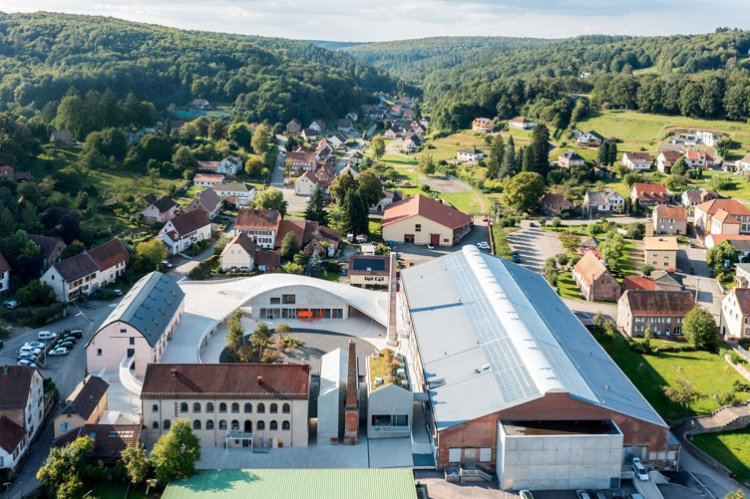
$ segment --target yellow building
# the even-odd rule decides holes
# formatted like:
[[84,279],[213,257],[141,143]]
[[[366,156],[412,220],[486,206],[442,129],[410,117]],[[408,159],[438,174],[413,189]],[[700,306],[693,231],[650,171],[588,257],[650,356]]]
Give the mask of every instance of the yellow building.
[[644,242],[645,264],[651,264],[656,270],[675,269],[677,265],[677,255],[678,245],[676,237],[665,237],[645,237]]
[[385,241],[404,242],[420,245],[443,246],[452,246],[472,230],[473,223],[472,218],[456,209],[419,194],[387,206],[384,212],[382,223],[382,236]]

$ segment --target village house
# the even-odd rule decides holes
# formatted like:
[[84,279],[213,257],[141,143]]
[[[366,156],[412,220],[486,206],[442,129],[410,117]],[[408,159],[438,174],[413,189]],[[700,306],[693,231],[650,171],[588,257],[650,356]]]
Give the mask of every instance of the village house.
[[356,123],[358,120],[358,115],[357,113],[352,111],[346,114],[345,118],[350,120],[354,123]]
[[689,207],[694,207],[704,202],[719,198],[719,195],[714,191],[704,189],[689,189],[683,192],[681,196],[681,201],[684,206]]
[[216,168],[216,173],[221,174],[235,175],[243,170],[243,164],[241,158],[234,156],[228,156],[219,162]]
[[281,256],[279,251],[258,249],[255,254],[254,259],[255,267],[261,272],[265,273],[274,272],[280,266]]
[[315,153],[310,151],[296,151],[288,152],[285,159],[285,165],[295,172],[311,171],[315,168],[316,162]]
[[93,440],[93,448],[83,457],[83,462],[88,465],[98,466],[100,463],[108,467],[115,467],[120,460],[123,451],[137,446],[140,442],[141,424],[107,424],[86,424],[65,434],[53,441],[52,445],[56,447],[62,447],[72,443],[79,438],[87,436]]
[[[406,375],[406,364],[397,353],[388,349],[383,349],[366,357],[367,417],[367,439],[396,438],[411,437],[413,417],[414,394],[411,390]],[[402,367],[391,367],[395,365]]]
[[0,365],[0,472],[5,472],[11,476],[16,472],[17,467],[28,451],[30,444],[36,437],[42,426],[44,416],[45,402],[43,386],[43,377],[37,369],[25,366]]
[[385,241],[394,241],[402,243],[411,243],[419,245],[444,246],[451,246],[457,243],[470,232],[473,226],[472,218],[458,210],[422,195],[417,195],[392,204],[385,208],[381,225],[382,229],[382,236]]
[[193,178],[193,183],[194,185],[206,188],[214,187],[216,185],[224,182],[225,176],[221,174],[215,174],[197,173]]
[[2,253],[0,253],[0,293],[4,292],[10,289],[10,276],[11,268],[7,261]]
[[632,290],[654,291],[658,290],[669,291],[676,291],[684,289],[681,275],[663,270],[653,270],[649,276],[625,276],[623,279],[623,291]]
[[406,153],[412,153],[418,150],[418,146],[416,143],[413,139],[409,138],[404,141],[402,145],[402,151]]
[[183,252],[196,243],[201,241],[211,239],[212,231],[211,223],[206,213],[202,210],[197,209],[182,214],[167,222],[159,232],[159,236],[166,244],[171,255],[176,255]]
[[655,234],[678,235],[683,235],[687,233],[687,214],[685,210],[682,206],[668,205],[657,205],[652,212],[652,220]]
[[618,301],[617,316],[617,326],[627,335],[633,337],[642,337],[648,330],[653,337],[665,336],[669,337],[682,335],[682,325],[685,317],[695,306],[692,292],[683,290],[677,291],[656,291],[626,290]]
[[302,175],[295,180],[295,194],[299,196],[303,196],[307,197],[312,196],[316,189],[322,188],[321,182],[315,174],[310,171],[305,171]]
[[149,364],[158,362],[184,313],[184,293],[170,276],[155,271],[143,276],[128,292],[112,311],[85,346],[88,372],[118,373],[124,365],[135,378],[142,378]]
[[350,132],[354,130],[354,125],[352,121],[353,120],[348,119],[344,118],[346,119],[341,119],[337,120],[336,125],[337,130],[339,130],[343,132]]
[[509,128],[512,128],[524,130],[532,130],[537,124],[529,120],[524,117],[516,117],[509,120],[508,123]]
[[664,150],[659,153],[656,160],[657,164],[657,170],[662,173],[669,174],[673,165],[683,156],[679,151],[671,150]]
[[186,419],[190,421],[194,434],[198,437],[201,447],[232,447],[237,446],[256,448],[308,446],[308,417],[310,366],[306,364],[148,364],[141,393],[141,413],[145,443],[149,446],[170,429],[172,423],[178,419]]
[[335,149],[339,149],[345,147],[347,139],[346,137],[339,133],[338,133],[326,138],[329,145]]
[[375,205],[370,207],[370,211],[382,212],[390,205],[403,199],[403,195],[402,191],[396,190],[383,189],[383,196],[379,202]]
[[581,259],[577,262],[572,271],[573,278],[579,288],[584,299],[591,301],[617,301],[620,295],[620,285],[608,270],[602,261],[598,259],[594,252],[589,252],[585,253]]
[[476,117],[472,122],[472,130],[484,133],[492,133],[495,129],[495,125],[492,119],[483,117]]
[[349,282],[351,286],[372,289],[387,289],[390,282],[390,269],[391,257],[387,255],[366,255],[363,250],[363,254],[354,254],[349,257],[348,269],[347,274],[349,278]]
[[27,171],[15,171],[13,167],[5,165],[7,166],[0,166],[0,177],[10,178],[18,182],[25,181],[31,179],[31,173]]
[[82,295],[88,295],[100,288],[113,283],[125,270],[129,255],[127,250],[119,239],[114,239],[110,241],[92,249],[65,259],[52,265],[41,277],[41,281],[49,285],[54,289],[57,300],[64,303],[73,301]]
[[291,120],[286,124],[286,130],[289,135],[298,135],[302,129],[302,125],[300,121],[295,118]]
[[57,438],[72,430],[79,428],[88,423],[93,424],[98,423],[107,408],[108,401],[107,392],[109,384],[100,377],[87,374],[84,378],[75,388],[65,401],[63,410],[54,420],[54,438]]
[[750,210],[745,205],[734,199],[713,199],[695,206],[694,225],[697,231],[705,236],[709,234],[722,234],[729,235],[750,234]]
[[211,187],[197,193],[191,202],[187,209],[188,212],[196,210],[201,210],[205,213],[209,220],[213,220],[221,211],[222,203],[221,199]]
[[643,183],[635,182],[631,189],[631,200],[634,205],[637,204],[641,206],[651,206],[659,204],[669,204],[672,200],[672,194],[663,184]]
[[652,237],[644,237],[643,241],[644,253],[644,263],[650,265],[655,269],[676,269],[677,265],[677,257],[678,245],[676,237],[660,237],[654,236]]
[[736,263],[735,266],[735,277],[736,287],[741,288],[750,288],[750,263]]
[[543,214],[549,216],[559,216],[565,211],[573,209],[574,207],[573,203],[569,201],[564,197],[558,194],[552,193],[547,193],[540,198],[540,209]]
[[392,128],[388,128],[383,134],[384,139],[394,139],[398,137],[398,136],[397,132]]
[[711,168],[714,166],[715,158],[710,152],[704,150],[692,149],[688,149],[685,153],[685,160],[686,166],[690,169],[696,168],[700,169]]
[[621,163],[629,169],[635,171],[649,170],[651,168],[653,160],[651,154],[644,152],[625,152],[622,156]]
[[278,211],[269,209],[250,209],[244,208],[239,210],[235,225],[235,233],[243,232],[256,242],[261,248],[268,249],[273,249],[276,241],[281,221],[281,216]]
[[721,336],[725,339],[740,339],[750,337],[750,288],[740,288],[734,287],[723,298],[721,304],[720,331]]
[[42,260],[42,266],[41,271],[44,272],[55,263],[59,261],[62,252],[66,246],[62,240],[56,237],[33,234],[27,234],[27,237],[39,247]]
[[740,159],[736,161],[735,166],[737,173],[746,173],[750,172],[750,153],[747,153]]
[[745,260],[750,258],[750,235],[748,234],[735,235],[725,234],[709,234],[704,240],[705,249],[710,249],[725,242],[726,242],[730,245],[737,251],[739,260]]
[[575,166],[583,166],[585,162],[584,158],[574,151],[572,150],[568,150],[558,156],[557,163],[559,167],[564,168],[569,168]]
[[139,213],[147,221],[151,223],[165,223],[176,216],[180,210],[180,206],[168,196],[163,196],[157,199],[153,194],[149,194],[143,199],[147,202],[147,207]]
[[314,131],[320,133],[324,132],[326,129],[326,125],[324,121],[319,119],[314,121],[310,124],[309,129]]
[[301,133],[301,137],[305,140],[309,142],[314,142],[320,137],[321,133],[313,129],[307,128],[308,129],[304,129]]
[[604,142],[605,138],[594,130],[591,130],[587,132],[582,132],[578,137],[576,142],[580,145],[590,147],[598,147]]
[[198,170],[206,172],[216,172],[218,168],[219,161],[215,161],[199,160],[198,163]]
[[347,163],[338,173],[338,176],[343,175],[349,175],[354,178],[357,178],[360,174],[359,170],[351,163]]
[[584,196],[583,209],[588,216],[601,212],[606,213],[623,212],[625,207],[625,198],[613,189],[608,188],[602,191],[587,191]]
[[209,108],[210,104],[208,100],[200,98],[197,98],[192,100],[190,104],[190,108],[196,110],[205,110]]
[[484,158],[484,153],[481,151],[472,147],[460,149],[457,153],[457,160],[464,162],[476,162],[480,159]]
[[331,144],[330,145],[326,139],[321,139],[315,152],[315,159],[318,161],[327,161],[330,157],[334,155],[335,151]]
[[275,248],[281,248],[283,240],[287,233],[292,232],[295,236],[295,240],[297,247],[301,249],[304,254],[309,257],[314,252],[324,258],[330,258],[335,257],[340,247],[341,234],[339,231],[313,221],[305,220],[282,220],[279,225],[278,231],[274,245]]
[[243,182],[235,182],[231,183],[227,183],[217,184],[214,188],[214,190],[219,197],[238,207],[243,207],[248,205],[256,196],[256,191],[254,187],[249,187]]
[[220,256],[220,265],[222,270],[226,272],[250,272],[255,268],[254,261],[256,252],[258,249],[256,242],[243,232],[238,232],[226,245]]
[[49,141],[53,146],[58,147],[68,147],[72,146],[75,142],[74,138],[71,132],[66,130],[60,131],[53,131],[50,136]]

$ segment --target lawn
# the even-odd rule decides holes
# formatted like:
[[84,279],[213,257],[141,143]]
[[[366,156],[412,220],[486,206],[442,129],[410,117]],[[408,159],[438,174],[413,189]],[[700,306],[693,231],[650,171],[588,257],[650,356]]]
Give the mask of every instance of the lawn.
[[[483,211],[478,199],[482,194],[473,190],[471,191],[453,193],[439,193],[439,197],[452,205],[457,209],[465,213],[475,213]],[[490,206],[489,202],[485,202],[485,209]]]
[[562,298],[573,299],[582,299],[580,291],[573,279],[571,271],[565,270],[559,274],[557,284],[559,294]]
[[[620,335],[609,335],[602,333],[595,333],[596,337],[609,354],[661,416],[667,419],[678,419],[686,416],[708,414],[719,408],[719,403],[711,396],[718,392],[731,390],[734,381],[745,381],[720,355],[703,351],[661,352],[650,355],[645,355],[633,352],[629,347],[624,337]],[[669,400],[664,393],[663,387],[675,385],[678,379],[688,380],[695,389],[706,395],[693,403],[687,409]],[[739,392],[737,397],[743,400],[750,400],[750,393]]]
[[457,152],[461,149],[472,147],[481,150],[486,154],[489,152],[489,147],[485,141],[485,137],[492,137],[485,134],[469,130],[465,130],[431,141],[430,145],[435,148],[425,150],[431,153],[433,158],[436,162],[442,160],[455,160]]
[[735,475],[737,480],[743,483],[750,482],[750,428],[746,428],[741,430],[718,433],[709,433],[696,435],[692,438],[693,443],[706,452],[732,471]]
[[[720,194],[724,196],[731,197],[750,202],[750,181],[746,177],[720,171],[706,170],[704,173],[704,178],[695,184],[699,187],[704,187],[708,189],[715,190]],[[733,188],[727,189],[715,189],[711,184],[711,179],[715,177],[731,180],[733,183]]]

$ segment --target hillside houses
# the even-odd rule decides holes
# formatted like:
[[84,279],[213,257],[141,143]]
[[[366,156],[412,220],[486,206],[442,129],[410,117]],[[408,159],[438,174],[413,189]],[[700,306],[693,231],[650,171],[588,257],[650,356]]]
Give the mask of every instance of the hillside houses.
[[484,133],[492,133],[495,129],[495,125],[492,119],[484,117],[476,117],[472,122],[472,130]]
[[663,184],[647,183],[635,182],[631,188],[631,200],[634,205],[637,204],[641,206],[651,206],[659,204],[667,204],[671,202],[673,195]]
[[620,295],[620,285],[601,260],[594,253],[590,251],[585,253],[581,259],[577,262],[572,271],[572,274],[577,286],[580,288],[582,297],[589,301],[617,301]]
[[174,255],[183,252],[194,244],[204,240],[210,239],[212,234],[211,223],[205,211],[198,209],[181,214],[167,222],[159,232],[159,236],[164,242],[168,248],[169,254]]
[[180,212],[180,206],[168,196],[163,196],[157,199],[153,194],[149,194],[143,199],[147,204],[146,208],[140,212],[141,216],[148,222],[155,223],[164,223],[173,218]]
[[253,187],[249,187],[243,182],[234,182],[230,183],[225,183],[214,185],[214,190],[219,197],[225,200],[229,203],[239,207],[247,206],[256,196],[256,189]]
[[220,212],[222,205],[221,198],[211,187],[197,193],[186,210],[189,212],[198,209],[203,211],[207,216],[209,220],[213,220]]
[[233,175],[237,175],[243,168],[242,160],[237,156],[229,156],[219,161],[198,161],[199,170],[218,174]]
[[516,117],[509,120],[508,123],[509,128],[513,128],[523,130],[532,130],[537,124],[529,120],[524,117]]
[[584,196],[583,207],[584,211],[589,217],[596,213],[616,213],[623,212],[625,208],[625,198],[613,189],[609,188],[601,191],[587,191]]
[[582,146],[591,147],[599,147],[603,141],[604,142],[605,138],[594,130],[591,130],[587,132],[582,132],[578,135],[577,140],[578,145]]
[[637,171],[649,170],[651,168],[653,161],[651,154],[646,152],[624,152],[620,162],[630,170]]

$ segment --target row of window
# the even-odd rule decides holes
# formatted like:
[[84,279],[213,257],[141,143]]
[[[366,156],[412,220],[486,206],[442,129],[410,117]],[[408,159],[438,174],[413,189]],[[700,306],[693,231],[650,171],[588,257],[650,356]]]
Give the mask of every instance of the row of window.
[[[672,317],[652,317],[648,318],[644,317],[635,317],[634,320],[635,323],[640,323],[647,322],[647,318],[651,323],[657,323],[662,324],[660,323],[672,324]],[[681,324],[683,322],[683,318],[679,317],[674,321],[678,324]]]
[[[192,430],[203,430],[203,425],[202,421],[197,419],[192,422]],[[237,420],[231,420],[231,431],[240,431],[240,422]],[[266,422],[262,420],[256,421],[256,430],[261,431],[266,429]],[[206,420],[205,425],[205,430],[215,430],[215,424],[213,420]],[[274,431],[279,430],[279,423],[275,420],[269,422],[269,430]],[[218,426],[220,430],[228,430],[227,420],[219,420]],[[285,420],[281,422],[281,430],[290,430],[290,422]],[[163,422],[163,429],[168,431],[171,427],[171,420],[165,419]],[[245,421],[245,427],[247,431],[252,432],[252,421]],[[152,424],[152,429],[159,430],[159,422],[155,420]]]
[[[198,413],[204,412],[200,402],[194,402],[192,405],[192,413]],[[216,410],[213,402],[206,402],[205,409],[205,413],[212,413]],[[266,405],[261,402],[256,405],[255,409],[257,413],[266,413]],[[279,407],[277,403],[270,403],[268,412],[274,414],[279,412]],[[187,402],[181,402],[179,410],[182,413],[188,413],[190,407]],[[244,404],[243,413],[253,413],[253,404],[248,402]],[[290,414],[291,407],[289,403],[284,403],[281,408],[281,412],[285,414]],[[231,413],[240,413],[240,404],[235,402],[231,404]],[[226,413],[229,406],[223,402],[219,404],[219,413]],[[159,412],[159,404],[152,404],[152,412]]]

